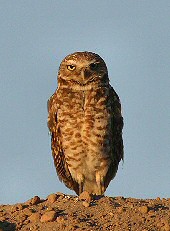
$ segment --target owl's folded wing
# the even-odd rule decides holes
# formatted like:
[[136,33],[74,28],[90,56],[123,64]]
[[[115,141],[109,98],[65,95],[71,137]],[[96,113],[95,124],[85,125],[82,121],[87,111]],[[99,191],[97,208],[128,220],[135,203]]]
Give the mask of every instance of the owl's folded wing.
[[123,143],[122,135],[123,123],[123,119],[121,109],[121,104],[119,98],[117,94],[113,88],[111,88],[111,92],[110,94],[112,100],[111,104],[112,110],[112,124],[111,122],[112,130],[112,150],[115,162],[116,161],[118,165],[120,161],[123,160],[124,156]]
[[60,126],[57,120],[57,96],[55,92],[50,98],[47,105],[48,107],[48,126],[51,136],[51,146],[54,163],[60,181],[64,182],[64,183],[68,188],[73,189],[78,195],[79,188],[78,183],[73,180],[69,171],[65,158],[64,152],[62,146],[61,136],[60,131]]
[[123,160],[124,156],[123,143],[122,135],[123,123],[123,118],[121,112],[121,104],[118,96],[114,89],[110,86],[110,91],[109,95],[111,108],[111,135],[110,133],[111,139],[111,159],[112,161],[108,170],[105,180],[105,185],[106,189],[111,180],[115,177],[118,167],[120,161]]

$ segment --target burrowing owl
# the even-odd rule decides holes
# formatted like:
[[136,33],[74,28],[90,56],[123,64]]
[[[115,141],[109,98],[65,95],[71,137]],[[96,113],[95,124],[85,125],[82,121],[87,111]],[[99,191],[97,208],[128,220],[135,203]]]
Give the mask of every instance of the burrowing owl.
[[114,177],[117,171],[120,160],[123,159],[123,142],[122,137],[123,119],[121,113],[121,105],[118,96],[109,83],[108,73],[106,65],[103,59],[97,54],[90,52],[77,52],[67,56],[61,63],[58,75],[58,88],[48,101],[48,125],[51,135],[51,144],[55,167],[60,180],[69,188],[74,190],[79,195],[82,191],[86,191],[92,194],[99,195],[103,195],[110,182]]

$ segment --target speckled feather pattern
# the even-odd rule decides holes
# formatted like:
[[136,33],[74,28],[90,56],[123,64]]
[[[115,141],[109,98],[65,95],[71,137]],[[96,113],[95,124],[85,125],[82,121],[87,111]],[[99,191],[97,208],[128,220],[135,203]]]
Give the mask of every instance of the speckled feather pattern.
[[[60,66],[58,78],[59,85],[57,90],[51,97],[48,102],[48,126],[51,133],[52,147],[54,162],[60,180],[64,182],[67,187],[74,190],[79,195],[83,190],[93,194],[102,195],[105,191],[110,182],[114,177],[117,171],[120,160],[123,159],[123,144],[122,137],[123,119],[121,113],[121,106],[118,96],[109,83],[107,72],[107,68],[103,60],[96,54],[89,52],[79,52],[68,56],[63,61]],[[73,74],[64,69],[67,63],[76,64],[76,70]],[[88,65],[93,62],[98,62],[100,66],[97,71],[91,70]],[[87,80],[83,82],[81,79],[82,68],[84,71],[83,76],[86,74]],[[86,70],[83,69],[86,65]]]

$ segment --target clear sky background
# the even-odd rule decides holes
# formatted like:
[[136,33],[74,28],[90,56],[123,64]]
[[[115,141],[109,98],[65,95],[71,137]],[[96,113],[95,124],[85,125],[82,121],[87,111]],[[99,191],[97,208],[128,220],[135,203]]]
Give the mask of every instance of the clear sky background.
[[75,194],[58,181],[53,162],[50,145],[50,138],[47,127],[47,100],[53,93],[57,86],[56,77],[60,62],[67,54],[77,51],[89,51],[96,52],[104,58],[108,66],[111,83],[119,95],[122,103],[125,126],[123,132],[125,151],[125,159],[124,164],[120,164],[118,173],[107,189],[106,195],[142,198],[170,197],[170,0],[109,0],[105,1],[89,0],[83,1],[77,0],[73,1],[41,0],[0,0],[0,186],[0,203],[6,204],[10,203],[23,202],[36,195],[43,198],[52,193],[59,191],[69,194]]

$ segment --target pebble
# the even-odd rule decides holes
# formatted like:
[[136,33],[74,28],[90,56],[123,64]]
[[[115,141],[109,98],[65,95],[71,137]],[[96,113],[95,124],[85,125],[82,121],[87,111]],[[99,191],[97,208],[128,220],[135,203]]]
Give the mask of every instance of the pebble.
[[23,209],[23,205],[21,204],[17,204],[12,208],[16,210],[14,211],[19,211]]
[[38,230],[38,226],[36,225],[34,225],[30,227],[30,230],[37,231]]
[[55,194],[61,197],[64,197],[66,195],[60,192],[58,192]]
[[50,211],[54,211],[54,208],[50,207],[48,207],[45,209],[49,212]]
[[118,207],[117,209],[118,213],[122,213],[123,212],[127,210],[123,207]]
[[140,212],[145,214],[148,213],[149,209],[148,206],[143,206],[139,207],[139,210]]
[[66,229],[64,230],[69,231],[75,230],[73,225],[68,225]]
[[55,220],[57,215],[55,211],[50,211],[48,212],[47,212],[41,216],[41,217],[40,221],[43,222],[47,222],[54,221]]
[[132,209],[135,207],[133,206],[135,205],[131,204],[128,206]]
[[5,217],[1,217],[0,220],[0,222],[2,222],[6,220],[6,218]]
[[82,192],[79,196],[80,201],[81,200],[84,200],[88,202],[91,202],[92,198],[90,194],[86,191]]
[[27,225],[30,221],[27,219],[23,221],[22,224],[23,225]]
[[25,215],[29,216],[33,213],[32,212],[29,208],[25,208],[23,211],[23,212]]
[[55,194],[51,194],[52,195],[49,195],[47,200],[49,203],[53,203],[58,199],[56,198],[60,197]]
[[63,223],[64,221],[64,217],[60,216],[58,217],[56,218],[58,219],[56,219],[58,223]]
[[82,203],[84,207],[89,207],[90,205],[90,203],[86,201],[82,201],[84,202]]
[[38,213],[33,213],[29,218],[30,221],[33,222],[38,222],[40,219],[40,214]]
[[159,227],[161,227],[161,231],[170,231],[170,226],[168,220],[164,219],[161,219],[159,223],[156,225]]
[[114,215],[114,213],[110,212],[109,213],[109,214],[112,218]]
[[16,216],[15,217],[16,219],[22,222],[26,220],[27,219],[27,215],[23,213],[20,213]]
[[40,203],[41,200],[40,199],[38,196],[34,196],[31,200],[31,204],[34,205],[38,205],[36,204]]
[[17,211],[17,207],[18,206],[14,205],[11,207],[11,212],[13,213]]

